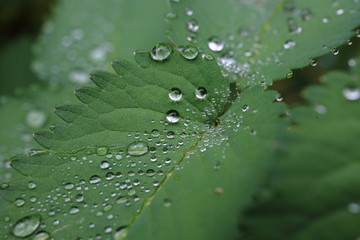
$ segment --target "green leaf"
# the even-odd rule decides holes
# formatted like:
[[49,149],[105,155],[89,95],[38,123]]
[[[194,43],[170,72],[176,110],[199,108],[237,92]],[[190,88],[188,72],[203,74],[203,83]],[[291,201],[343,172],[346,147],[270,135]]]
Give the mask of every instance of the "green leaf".
[[[211,52],[216,56],[219,63],[241,87],[263,84],[271,84],[273,80],[281,79],[292,76],[291,69],[299,68],[310,64],[312,58],[337,50],[335,48],[344,43],[355,34],[351,31],[360,25],[360,14],[358,1],[342,0],[338,1],[326,0],[322,1],[304,0],[287,1],[283,0],[257,1],[224,1],[212,0],[206,1],[206,8],[202,0],[171,0],[172,12],[178,16],[169,22],[172,32],[171,39],[177,44],[188,44],[189,40],[198,46],[205,52]],[[209,41],[216,37],[217,41]]]
[[[152,60],[148,52],[137,52],[135,57],[140,67],[126,60],[114,60],[113,66],[117,74],[100,71],[92,73],[92,79],[97,86],[80,88],[75,92],[83,105],[59,105],[54,111],[66,122],[55,125],[50,132],[38,132],[35,136],[37,141],[48,150],[38,151],[30,156],[20,155],[12,159],[12,167],[25,176],[22,180],[10,182],[8,187],[1,191],[2,196],[10,204],[1,213],[2,239],[14,239],[21,233],[32,237],[37,234],[48,234],[55,239],[95,238],[100,236],[104,239],[151,239],[216,239],[220,236],[237,236],[237,211],[250,202],[251,193],[257,184],[262,169],[268,166],[272,155],[268,153],[277,147],[274,138],[286,125],[277,118],[284,110],[284,104],[274,102],[276,92],[266,92],[260,87],[252,88],[243,92],[235,102],[228,90],[228,85],[214,60],[198,57],[192,60],[185,59],[180,52],[175,51],[163,61]],[[181,91],[182,97],[180,101],[170,101],[169,94],[180,94],[174,88]],[[169,110],[176,110],[180,115],[168,116]],[[165,53],[155,48],[153,55]],[[201,227],[204,221],[210,229]],[[20,229],[24,224],[31,229]],[[209,219],[210,211],[215,215]]]
[[58,119],[52,110],[54,105],[66,102],[75,102],[71,89],[74,87],[70,86],[46,86],[32,85],[25,89],[18,89],[16,97],[7,96],[1,97],[0,110],[0,115],[5,117],[0,117],[0,141],[1,145],[0,150],[0,182],[7,182],[20,176],[14,171],[9,171],[9,166],[10,158],[17,154],[23,154],[34,148],[38,148],[38,144],[33,140],[32,133],[48,126],[52,122],[56,121]]
[[308,101],[308,105],[295,107],[289,114],[296,124],[287,136],[286,141],[277,160],[269,170],[264,182],[263,191],[258,197],[258,203],[247,210],[241,226],[245,233],[245,239],[281,239],[308,240],[355,239],[359,237],[360,207],[360,195],[358,190],[360,186],[360,155],[358,150],[358,140],[360,136],[360,80],[359,75],[350,75],[340,72],[333,72],[323,78],[325,85],[309,87],[305,92],[305,96]]
[[[35,48],[36,61],[34,63],[34,68],[40,78],[49,81],[69,81],[79,84],[89,83],[88,72],[94,69],[105,69],[107,66],[110,71],[109,62],[114,58],[121,55],[127,59],[131,59],[135,50],[141,48],[148,49],[158,42],[166,39],[165,33],[166,27],[164,16],[167,6],[165,0],[148,1],[142,0],[127,1],[123,0],[108,1],[104,2],[95,0],[85,0],[73,1],[61,0],[55,8],[52,19],[47,22],[43,29],[43,33],[39,38]],[[141,21],[138,20],[141,15]]]

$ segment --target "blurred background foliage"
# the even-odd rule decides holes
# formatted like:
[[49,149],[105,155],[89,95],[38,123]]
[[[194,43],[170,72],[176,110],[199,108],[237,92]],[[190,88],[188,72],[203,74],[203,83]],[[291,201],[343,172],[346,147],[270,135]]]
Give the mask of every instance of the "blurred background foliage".
[[[45,22],[52,14],[52,9],[58,0],[2,0],[0,3],[0,95],[14,95],[21,94],[21,90],[33,83],[40,83],[30,67],[33,57],[33,53],[32,46],[40,32],[42,27]],[[340,48],[340,54],[336,56],[328,55],[318,58],[316,67],[311,66],[301,69],[295,70],[292,80],[285,79],[280,81],[275,82],[271,88],[280,92],[284,99],[288,104],[292,105],[304,102],[300,92],[307,86],[319,82],[321,76],[325,73],[331,70],[346,70],[350,67],[352,59],[360,52],[360,44],[357,38],[350,40],[352,45],[345,45]]]

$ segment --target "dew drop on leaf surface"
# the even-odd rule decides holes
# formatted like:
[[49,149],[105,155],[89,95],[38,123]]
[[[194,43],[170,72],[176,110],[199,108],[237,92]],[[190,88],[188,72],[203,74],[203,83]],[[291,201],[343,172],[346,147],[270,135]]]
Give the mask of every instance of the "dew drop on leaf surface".
[[147,153],[149,150],[147,143],[140,141],[138,142],[133,142],[130,144],[129,145],[127,149],[128,154],[134,156],[141,156]]
[[202,87],[200,87],[196,89],[195,94],[198,99],[203,99],[207,96],[207,92],[206,88]]
[[182,93],[180,89],[176,88],[172,88],[168,95],[171,100],[174,101],[180,101],[182,97]]
[[179,118],[180,114],[179,115],[178,111],[174,110],[169,110],[167,113],[166,120],[171,123],[176,123],[180,120],[180,116]]
[[217,37],[211,37],[208,41],[208,45],[209,49],[215,52],[219,52],[219,51],[223,50],[225,44],[222,40]]
[[343,95],[346,99],[351,101],[355,101],[360,99],[360,88],[354,87],[355,86],[351,86],[344,88],[342,94],[343,92]]
[[171,48],[173,47],[166,43],[161,43],[159,44],[158,44],[152,49],[151,54],[152,59],[158,61],[162,61],[168,58],[171,54],[173,49]]
[[183,57],[190,60],[194,59],[198,56],[198,52],[199,53],[197,48],[193,46],[187,46],[182,49],[181,53]]
[[13,234],[17,237],[26,237],[30,235],[39,227],[40,223],[40,216],[38,215],[30,215],[32,216],[27,216],[19,220],[15,225],[13,229]]

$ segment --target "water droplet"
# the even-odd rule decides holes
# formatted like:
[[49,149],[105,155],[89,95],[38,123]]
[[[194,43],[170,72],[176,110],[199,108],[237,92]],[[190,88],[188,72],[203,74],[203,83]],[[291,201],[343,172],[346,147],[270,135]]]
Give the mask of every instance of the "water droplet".
[[16,202],[14,202],[17,207],[20,207],[24,205],[25,204],[25,200],[21,198],[19,198],[14,201]]
[[350,203],[348,206],[348,208],[349,212],[353,214],[357,214],[360,213],[360,205],[356,203]]
[[224,189],[222,187],[219,187],[215,188],[215,193],[219,194],[223,194],[224,193]]
[[333,55],[338,55],[339,53],[339,49],[337,48],[332,48],[331,51]]
[[198,52],[199,53],[197,48],[192,46],[187,46],[182,49],[181,53],[183,57],[190,60],[194,59],[198,56]]
[[94,175],[90,177],[90,183],[92,184],[96,184],[100,182],[101,180],[101,179],[98,175]]
[[311,59],[310,63],[312,64],[310,65],[314,67],[317,66],[317,60],[315,59]]
[[100,167],[101,169],[105,169],[109,168],[110,165],[109,162],[105,161],[103,161],[100,163]]
[[296,46],[296,42],[292,40],[287,40],[284,44],[284,46],[283,44],[284,49],[291,49],[295,47]]
[[70,183],[67,183],[64,188],[67,190],[70,190],[74,188],[74,184]]
[[167,138],[172,139],[174,138],[175,134],[173,131],[169,131],[167,134]]
[[78,207],[74,206],[75,207],[71,207],[69,213],[73,215],[73,214],[77,214],[80,210]]
[[172,203],[171,200],[166,198],[165,200],[164,198],[164,202],[163,206],[166,207],[170,207]]
[[342,90],[343,95],[346,99],[351,101],[355,101],[360,99],[360,88],[353,86],[349,86]]
[[179,122],[180,118],[179,116],[180,116],[178,112],[175,110],[169,110],[167,113],[166,120],[171,123],[175,123]]
[[205,98],[207,95],[207,91],[204,87],[200,87],[196,89],[195,94],[198,99],[205,99]]
[[337,15],[342,15],[344,13],[344,9],[338,9],[336,12]]
[[188,8],[185,9],[185,14],[189,16],[192,16],[193,14],[193,10],[192,10]]
[[357,61],[354,59],[349,59],[348,62],[348,66],[351,67],[355,67],[357,65]]
[[27,216],[19,220],[15,225],[13,229],[13,234],[17,237],[26,237],[30,235],[39,227],[40,223],[40,216],[38,215],[30,215],[32,216]]
[[3,183],[0,185],[0,189],[5,189],[9,187],[9,184],[7,183]]
[[[120,240],[124,239],[127,235],[127,231],[126,227],[121,227],[117,229],[114,235],[114,240]],[[176,0],[171,0],[174,1]]]
[[177,17],[176,13],[170,12],[169,12],[164,16],[168,19],[175,19]]
[[47,119],[47,115],[43,112],[39,111],[31,111],[27,114],[26,119],[26,124],[31,127],[34,128],[38,128],[42,127],[45,123]]
[[223,50],[225,43],[220,39],[216,37],[213,37],[208,40],[208,45],[209,49],[215,52],[219,52],[219,51]]
[[148,146],[145,142],[139,141],[135,142],[130,143],[127,149],[128,154],[134,156],[140,156],[146,154],[149,150]]
[[90,81],[90,77],[89,77],[88,73],[82,70],[77,69],[69,73],[69,80],[74,83],[79,84],[85,84],[89,82]]
[[329,18],[325,17],[322,19],[323,24],[324,23],[328,23],[329,22]]
[[195,20],[189,20],[187,23],[187,29],[192,32],[196,32],[198,31],[200,27],[197,21]]
[[157,61],[162,61],[166,59],[171,55],[173,48],[169,44],[165,43],[159,43],[152,49],[151,54],[152,59],[156,60]]
[[50,237],[49,233],[45,232],[41,232],[37,233],[34,237],[33,240],[46,240]]
[[108,150],[108,148],[104,147],[100,147],[102,148],[98,148],[96,151],[96,152],[99,156],[103,156],[107,154]]
[[247,105],[243,105],[242,110],[243,112],[247,112],[248,111],[250,107]]
[[180,89],[176,88],[172,88],[168,95],[171,100],[174,101],[180,101],[182,97],[182,93]]
[[291,78],[293,76],[293,72],[291,71],[289,71],[286,76],[287,78]]
[[28,188],[31,189],[35,189],[36,187],[36,183],[31,181],[28,183]]

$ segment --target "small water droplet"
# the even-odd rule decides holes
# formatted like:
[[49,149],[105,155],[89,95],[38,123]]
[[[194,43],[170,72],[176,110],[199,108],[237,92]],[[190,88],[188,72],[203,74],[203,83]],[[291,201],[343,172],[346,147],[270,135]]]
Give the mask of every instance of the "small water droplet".
[[349,59],[348,62],[348,66],[351,67],[355,67],[357,65],[357,61],[354,59]]
[[355,101],[360,99],[360,88],[353,86],[349,86],[342,90],[343,95],[346,99],[351,101]]
[[14,203],[15,203],[16,206],[19,207],[23,206],[25,204],[25,200],[21,198],[17,198]]
[[101,179],[98,175],[94,175],[90,177],[90,183],[92,184],[96,184],[100,182],[101,180]]
[[69,73],[69,80],[74,83],[79,84],[85,84],[89,82],[90,81],[90,77],[89,77],[88,73],[82,70],[77,69]]
[[105,161],[103,161],[100,163],[100,167],[101,169],[105,169],[109,168],[110,165],[109,162]]
[[49,233],[45,232],[41,232],[37,233],[34,237],[33,240],[46,240],[50,237]]
[[189,20],[187,23],[187,29],[192,32],[196,32],[198,31],[200,27],[197,21],[195,20]]
[[108,150],[108,148],[106,147],[100,147],[102,148],[98,148],[96,151],[96,152],[99,156],[103,156],[107,154]]
[[36,187],[36,183],[31,181],[28,183],[28,188],[31,189],[35,189]]
[[289,71],[286,76],[287,78],[291,78],[293,76],[293,72],[291,71]]
[[205,99],[206,95],[207,97],[207,92],[206,88],[202,87],[200,87],[196,89],[195,94],[196,98],[201,99]]
[[152,59],[158,61],[162,61],[168,58],[171,54],[173,49],[172,46],[166,43],[159,43],[152,49],[151,54]]
[[295,47],[296,46],[296,42],[292,40],[287,40],[284,44],[284,46],[283,44],[284,49],[291,49]]
[[310,65],[314,67],[317,66],[317,60],[315,59],[311,59],[310,63],[312,64]]
[[169,110],[167,113],[166,120],[171,123],[175,123],[179,122],[180,118],[179,116],[181,115],[175,110]]
[[180,89],[176,88],[172,88],[168,95],[171,100],[174,101],[180,101],[182,97],[182,93]]
[[135,141],[137,142],[133,142],[130,144],[129,145],[127,149],[128,154],[134,156],[141,156],[145,154],[149,151],[148,145],[144,142],[140,141]]
[[243,105],[242,110],[243,112],[247,112],[248,111],[250,107],[247,105]]
[[35,230],[39,227],[40,223],[40,216],[38,215],[30,215],[32,216],[27,216],[19,220],[15,225],[13,229],[13,232],[14,236],[19,237],[26,237],[30,235],[35,232]]
[[[128,232],[126,228],[127,227],[121,227],[117,229],[114,235],[114,240],[120,240],[124,239],[127,235],[127,231]],[[171,0],[174,1],[176,0]]]
[[195,59],[198,55],[198,53],[199,53],[197,48],[193,46],[187,46],[183,48],[181,52],[182,56],[187,59],[191,60]]
[[67,190],[70,190],[74,188],[74,184],[70,183],[67,183],[64,188]]
[[332,48],[331,51],[333,55],[338,55],[339,53],[339,49],[337,48]]
[[165,200],[164,198],[164,202],[163,206],[166,207],[170,207],[172,203],[171,200],[166,198]]
[[80,210],[78,207],[74,206],[75,207],[71,207],[69,213],[73,215],[73,214],[77,214]]
[[323,24],[324,23],[328,23],[329,22],[329,18],[325,17],[323,18],[322,19]]
[[224,46],[225,46],[225,44],[222,40],[217,37],[213,37],[208,40],[208,45],[209,49],[215,52],[219,52],[219,51],[223,50]]
[[350,203],[348,206],[348,208],[349,212],[353,214],[357,214],[360,213],[360,205],[356,203]]
[[344,9],[338,9],[336,12],[337,15],[342,15],[344,13]]

